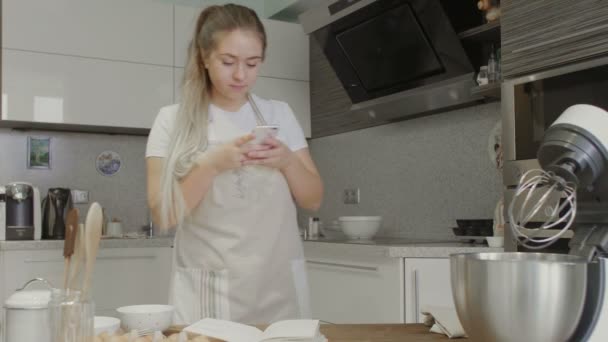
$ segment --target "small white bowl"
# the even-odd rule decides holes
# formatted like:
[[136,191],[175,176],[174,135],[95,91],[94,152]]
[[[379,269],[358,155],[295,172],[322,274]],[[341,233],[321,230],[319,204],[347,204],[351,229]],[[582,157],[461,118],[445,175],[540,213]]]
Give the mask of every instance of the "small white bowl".
[[485,238],[487,242],[489,247],[499,248],[504,246],[504,237],[502,236],[489,236]]
[[121,326],[124,331],[130,331],[134,329],[139,330],[163,331],[169,328],[172,322],[174,307],[170,305],[135,305],[131,306],[126,306],[118,308],[117,311],[120,314]]
[[382,220],[382,216],[343,216],[338,219],[343,232],[349,239],[356,240],[371,240],[378,231],[381,225]]
[[120,327],[120,321],[118,318],[102,316],[94,316],[94,331],[96,336],[104,332],[105,332],[109,335],[112,335],[116,333]]

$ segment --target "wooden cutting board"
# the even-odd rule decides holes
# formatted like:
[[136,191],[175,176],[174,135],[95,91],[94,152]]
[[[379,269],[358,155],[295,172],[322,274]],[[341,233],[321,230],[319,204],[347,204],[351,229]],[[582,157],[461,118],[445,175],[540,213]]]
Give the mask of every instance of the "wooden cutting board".
[[[377,342],[428,341],[448,341],[450,340],[447,336],[429,332],[430,328],[422,324],[322,324],[320,330],[330,342]],[[183,326],[173,326],[165,334],[171,334],[180,332]],[[212,339],[211,342],[219,342],[221,341]],[[468,339],[460,339],[465,341]]]

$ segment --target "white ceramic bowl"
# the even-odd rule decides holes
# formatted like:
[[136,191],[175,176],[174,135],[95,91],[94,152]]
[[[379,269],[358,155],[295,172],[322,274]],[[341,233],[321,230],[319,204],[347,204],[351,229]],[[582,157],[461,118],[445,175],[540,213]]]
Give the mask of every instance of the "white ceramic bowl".
[[170,305],[135,305],[131,306],[126,306],[118,308],[117,311],[120,314],[121,326],[124,331],[130,331],[134,329],[139,330],[163,331],[169,328],[172,322],[172,316],[174,311],[174,307]]
[[96,336],[104,332],[105,332],[109,335],[112,335],[116,333],[120,327],[120,321],[118,318],[102,316],[94,316],[94,331]]
[[378,231],[381,225],[382,220],[382,216],[343,216],[338,219],[343,232],[349,239],[358,240],[371,240]]
[[489,247],[492,247],[499,248],[504,246],[504,237],[502,236],[487,236],[486,239]]

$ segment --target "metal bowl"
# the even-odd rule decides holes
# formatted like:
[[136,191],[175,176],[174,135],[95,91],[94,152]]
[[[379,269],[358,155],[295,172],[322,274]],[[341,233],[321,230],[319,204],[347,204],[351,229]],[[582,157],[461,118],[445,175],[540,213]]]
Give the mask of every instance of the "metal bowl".
[[459,319],[470,340],[479,342],[510,341],[521,341],[550,342],[567,341],[573,334],[582,314],[587,282],[587,263],[583,258],[568,255],[537,253],[470,253],[452,255],[450,259],[451,265],[451,280],[454,300]]

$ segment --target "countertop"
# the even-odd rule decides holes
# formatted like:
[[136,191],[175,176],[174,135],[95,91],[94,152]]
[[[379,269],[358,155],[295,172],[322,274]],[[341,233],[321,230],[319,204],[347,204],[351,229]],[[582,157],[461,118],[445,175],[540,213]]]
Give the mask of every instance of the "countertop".
[[342,239],[326,239],[323,238],[314,240],[304,240],[305,252],[312,253],[324,251],[331,251],[334,253],[344,255],[353,254],[357,255],[366,254],[372,256],[384,256],[400,258],[448,258],[451,254],[466,253],[489,252],[502,252],[504,248],[491,248],[484,244],[467,243],[458,241],[444,240],[416,239],[392,238],[380,238],[369,241],[357,241]]
[[[322,324],[320,330],[329,342],[372,342],[431,341],[449,341],[450,339],[444,335],[429,332],[430,328],[422,324]],[[169,333],[175,333],[181,330],[179,327],[175,327],[166,332]],[[214,339],[210,339],[211,342],[219,342],[220,340]],[[469,339],[459,339],[465,341]]]
[[[117,238],[101,239],[100,248],[131,248],[162,247],[173,247],[173,237],[161,237],[145,238]],[[0,241],[0,251],[7,250],[42,250],[63,249],[64,241],[62,240],[25,240],[21,241]]]

